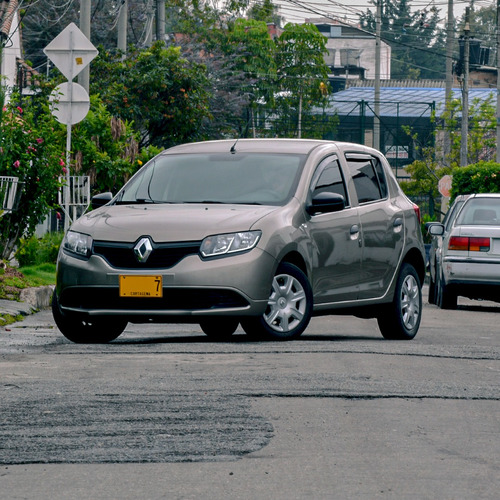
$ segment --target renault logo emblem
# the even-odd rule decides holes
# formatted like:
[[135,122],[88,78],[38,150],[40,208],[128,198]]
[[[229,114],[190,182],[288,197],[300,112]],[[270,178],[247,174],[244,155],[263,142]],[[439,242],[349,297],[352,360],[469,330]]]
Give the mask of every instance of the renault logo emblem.
[[146,237],[142,237],[134,247],[134,253],[136,257],[139,262],[146,262],[150,255],[153,249],[150,239]]

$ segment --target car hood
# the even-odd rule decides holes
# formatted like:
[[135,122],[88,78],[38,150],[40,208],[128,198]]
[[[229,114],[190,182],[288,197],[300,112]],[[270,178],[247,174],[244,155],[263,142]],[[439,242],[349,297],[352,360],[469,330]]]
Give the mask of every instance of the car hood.
[[139,237],[149,235],[155,242],[186,241],[198,241],[209,235],[223,233],[249,230],[258,220],[279,208],[274,206],[224,205],[200,204],[178,204],[172,205],[163,204],[159,205],[114,205],[102,207],[85,215],[73,224],[70,229],[92,235],[93,240],[135,242]]

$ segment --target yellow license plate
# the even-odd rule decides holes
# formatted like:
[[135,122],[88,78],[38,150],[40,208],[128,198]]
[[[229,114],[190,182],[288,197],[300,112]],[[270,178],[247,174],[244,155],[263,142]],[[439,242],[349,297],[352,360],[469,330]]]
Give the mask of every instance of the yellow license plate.
[[142,297],[147,298],[158,297],[162,297],[162,275],[155,276],[153,275],[119,275],[119,291],[120,297],[135,297],[133,298]]

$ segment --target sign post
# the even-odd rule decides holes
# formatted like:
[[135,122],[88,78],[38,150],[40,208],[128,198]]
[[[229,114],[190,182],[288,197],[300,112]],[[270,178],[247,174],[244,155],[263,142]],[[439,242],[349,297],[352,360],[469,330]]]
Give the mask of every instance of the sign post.
[[65,213],[65,231],[69,226],[70,215],[69,210],[69,194],[71,135],[71,126],[84,119],[88,112],[90,105],[89,97],[85,89],[72,81],[97,55],[98,51],[82,32],[74,23],[70,23],[64,30],[45,47],[44,52],[47,56],[69,81],[59,86],[51,93],[50,99],[52,106],[52,113],[60,123],[67,125],[66,157],[66,169],[65,200],[63,209]]

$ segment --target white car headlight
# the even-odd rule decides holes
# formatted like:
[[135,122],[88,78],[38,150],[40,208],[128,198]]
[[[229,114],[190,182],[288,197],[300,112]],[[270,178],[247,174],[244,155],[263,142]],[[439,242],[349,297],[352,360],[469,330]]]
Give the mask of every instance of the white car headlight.
[[92,246],[92,238],[88,235],[80,233],[73,231],[68,231],[65,236],[63,243],[63,249],[78,256],[88,258],[90,254]]
[[220,256],[225,254],[229,254],[246,251],[252,249],[257,243],[261,235],[261,231],[248,231],[244,232],[230,233],[210,236],[204,239],[201,245],[200,251],[203,257],[209,257]]

